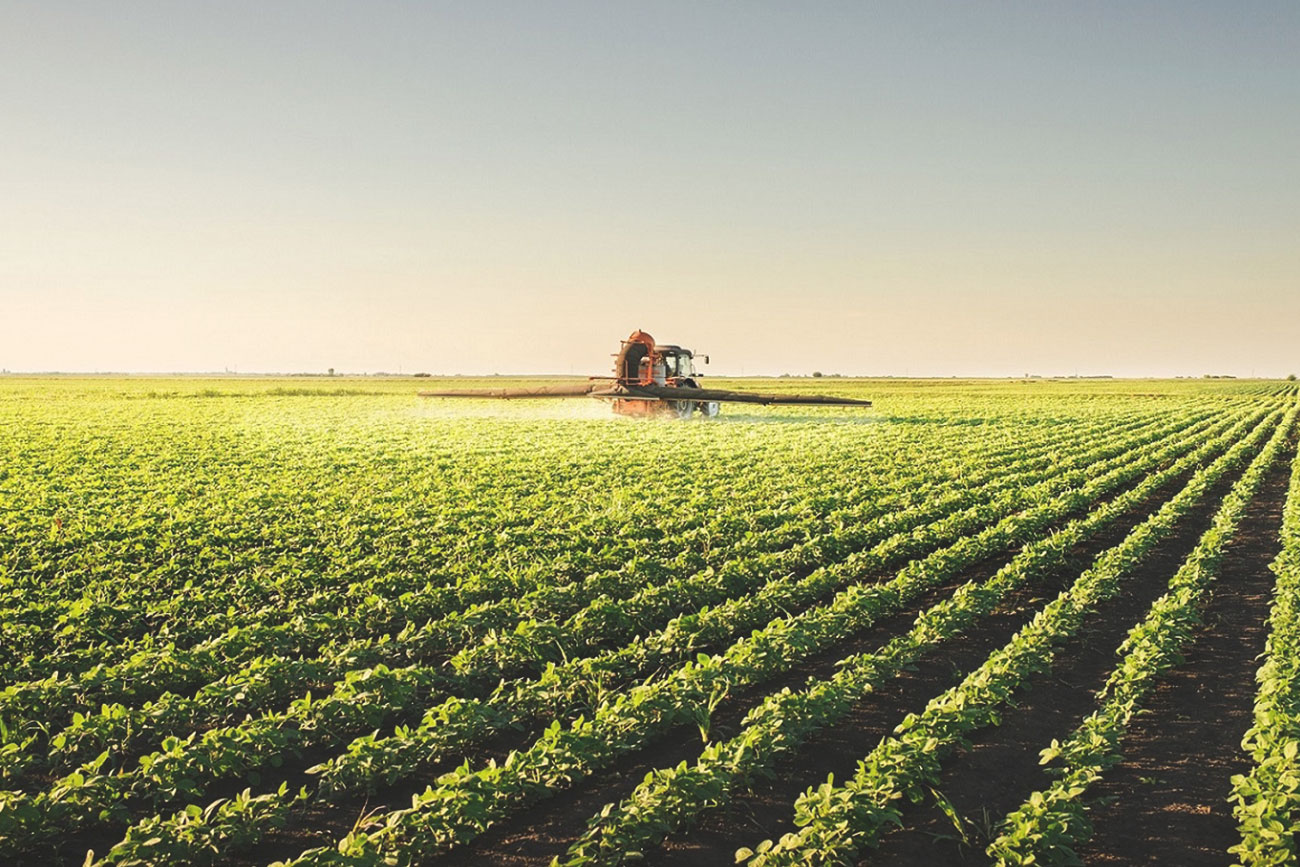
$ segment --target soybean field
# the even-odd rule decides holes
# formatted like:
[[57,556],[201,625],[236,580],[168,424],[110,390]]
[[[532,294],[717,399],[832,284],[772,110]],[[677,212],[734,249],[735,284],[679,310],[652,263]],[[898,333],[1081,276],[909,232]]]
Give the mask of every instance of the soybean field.
[[[817,380],[818,392],[873,400],[872,409],[730,406],[715,420],[620,419],[598,401],[453,401],[415,397],[430,381],[407,378],[7,377],[0,385],[0,863],[18,865],[337,865],[823,865],[1295,864],[1300,811],[1300,394],[1294,382],[1246,380]],[[809,381],[780,379],[757,390],[809,391]]]

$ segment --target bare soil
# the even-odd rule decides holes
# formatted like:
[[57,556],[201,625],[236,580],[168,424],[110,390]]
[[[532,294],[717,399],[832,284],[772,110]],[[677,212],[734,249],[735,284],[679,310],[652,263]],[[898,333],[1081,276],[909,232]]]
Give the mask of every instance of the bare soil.
[[1093,838],[1079,851],[1088,865],[1178,864],[1193,867],[1228,864],[1227,848],[1240,842],[1228,799],[1231,775],[1248,772],[1251,762],[1239,743],[1252,722],[1256,686],[1254,678],[1267,637],[1267,620],[1275,579],[1268,566],[1280,549],[1278,534],[1285,502],[1288,466],[1283,461],[1266,481],[1232,545],[1203,616],[1204,623],[1183,664],[1171,671],[1146,701],[1147,712],[1135,718],[1123,746],[1125,761],[1107,774],[1096,790],[1101,802],[1092,808]]

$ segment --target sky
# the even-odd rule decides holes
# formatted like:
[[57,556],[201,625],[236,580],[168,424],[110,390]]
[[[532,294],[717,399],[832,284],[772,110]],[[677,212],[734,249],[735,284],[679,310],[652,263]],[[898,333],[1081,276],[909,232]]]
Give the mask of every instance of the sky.
[[713,374],[959,375],[1280,376],[1300,371],[1300,7],[1295,2],[658,2],[654,3],[0,2],[0,368],[11,371],[116,371],[606,373],[619,341],[635,328],[711,355]]

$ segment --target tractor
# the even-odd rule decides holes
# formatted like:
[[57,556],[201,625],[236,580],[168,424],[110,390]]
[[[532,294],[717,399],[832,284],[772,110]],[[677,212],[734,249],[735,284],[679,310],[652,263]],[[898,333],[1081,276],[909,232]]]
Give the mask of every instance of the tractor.
[[582,383],[532,388],[420,391],[422,397],[488,398],[505,399],[554,398],[586,396],[610,401],[615,412],[622,415],[642,417],[670,417],[680,419],[717,417],[722,402],[761,404],[844,406],[869,407],[872,401],[821,395],[769,394],[702,388],[697,381],[700,376],[694,364],[696,356],[708,364],[708,355],[697,356],[690,350],[673,344],[657,344],[651,335],[638,329],[622,342],[615,359],[613,376],[594,376]]

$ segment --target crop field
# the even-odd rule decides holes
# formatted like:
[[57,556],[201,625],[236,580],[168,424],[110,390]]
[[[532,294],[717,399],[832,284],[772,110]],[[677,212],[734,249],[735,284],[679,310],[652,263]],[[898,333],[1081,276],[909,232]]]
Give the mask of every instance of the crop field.
[[595,400],[486,402],[418,399],[429,379],[3,377],[0,396],[0,863],[16,865],[578,865],[1295,864],[1300,811],[1300,394],[1294,382],[1240,380],[765,380],[760,387],[873,399],[872,409],[728,406],[717,420],[620,419]]

